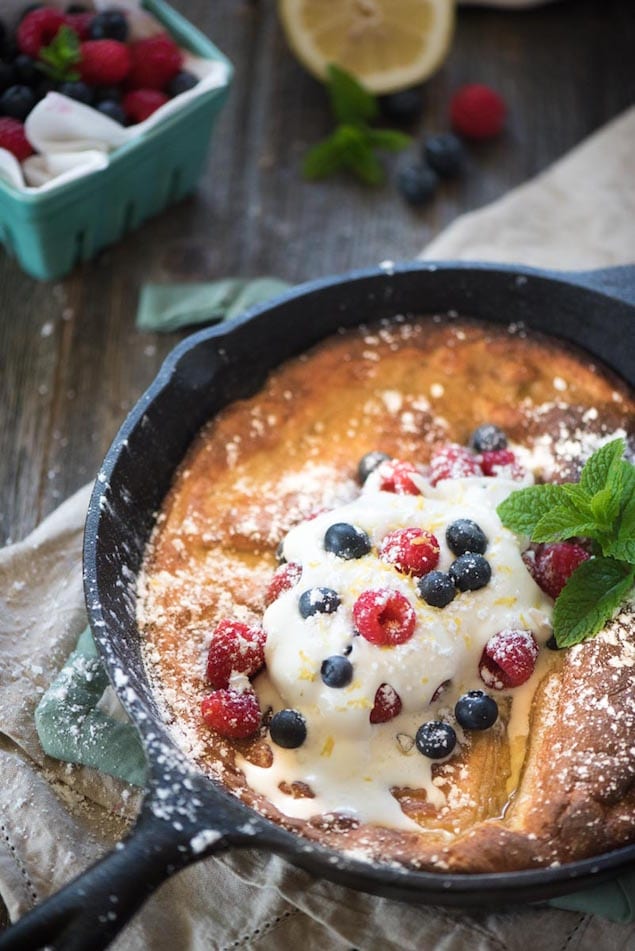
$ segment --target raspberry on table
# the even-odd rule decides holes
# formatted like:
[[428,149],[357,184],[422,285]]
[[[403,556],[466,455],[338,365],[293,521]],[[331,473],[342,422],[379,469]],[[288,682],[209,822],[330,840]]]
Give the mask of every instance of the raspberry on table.
[[397,590],[386,588],[366,590],[358,597],[353,607],[353,617],[357,631],[369,642],[381,646],[392,646],[404,643],[412,637],[416,624],[416,614],[408,599]]
[[40,7],[26,14],[18,25],[16,37],[19,49],[24,53],[37,59],[41,47],[49,45],[55,38],[61,27],[67,24],[65,15],[60,11],[51,7]]
[[532,562],[526,561],[534,579],[540,588],[552,598],[556,599],[575,570],[585,561],[589,559],[590,555],[581,545],[571,542],[560,542],[544,545],[539,547]]
[[[127,117],[132,124],[141,122],[148,118],[162,106],[169,101],[167,95],[157,90],[151,89],[135,89],[125,95],[122,101],[122,107]],[[95,41],[98,42],[110,42],[108,41]]]
[[384,683],[377,688],[374,699],[374,704],[369,716],[370,722],[374,724],[388,722],[399,714],[402,708],[402,702],[400,697],[391,685]]
[[129,49],[126,45],[116,40],[106,39],[102,40],[88,40],[80,44],[81,60],[79,68],[83,81],[91,85],[116,85],[123,81],[129,74],[131,66],[131,59]]
[[435,568],[439,561],[440,547],[437,539],[433,534],[423,529],[415,527],[394,530],[384,537],[379,547],[379,557],[385,562],[393,565],[399,572],[417,577],[421,577]]
[[12,153],[16,159],[21,162],[34,153],[33,148],[25,135],[23,123],[17,119],[8,117],[0,118],[0,147]]
[[181,70],[183,61],[183,56],[178,46],[167,34],[163,33],[152,37],[136,41],[129,46],[132,64],[128,80],[130,87],[147,89],[164,90],[167,85]]
[[299,563],[290,562],[281,565],[275,572],[265,592],[265,605],[268,606],[274,602],[285,591],[290,589],[298,583],[302,574],[302,567]]
[[516,687],[526,682],[533,673],[539,649],[532,632],[527,630],[506,628],[492,636],[485,646],[479,664],[479,671],[481,678],[487,686],[499,690]]
[[201,715],[206,725],[217,732],[220,736],[230,739],[245,739],[251,737],[258,731],[261,721],[261,713],[256,693],[250,690],[241,692],[231,688],[216,690],[201,701]]
[[228,686],[232,673],[242,673],[249,677],[254,676],[265,664],[264,649],[266,635],[262,628],[229,619],[222,619],[215,628],[208,652],[206,671],[207,680],[214,688],[224,688]]
[[465,477],[482,475],[482,470],[475,456],[465,447],[455,444],[448,444],[437,448],[430,459],[430,482],[434,486],[443,479],[455,479]]
[[452,126],[458,133],[468,138],[476,140],[484,140],[496,137],[502,130],[506,113],[506,108],[503,98],[495,91],[484,84],[469,84],[459,88],[452,98],[450,108]]

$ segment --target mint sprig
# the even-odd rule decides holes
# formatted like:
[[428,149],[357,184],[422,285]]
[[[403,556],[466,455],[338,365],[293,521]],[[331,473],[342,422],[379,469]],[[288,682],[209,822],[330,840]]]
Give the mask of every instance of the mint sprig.
[[624,459],[625,441],[620,438],[607,443],[590,457],[583,468],[578,483],[536,485],[514,492],[498,506],[497,511],[504,525],[518,534],[527,535],[533,542],[554,542],[581,536],[592,540],[595,554],[574,571],[555,602],[553,619],[555,639],[559,647],[570,647],[595,634],[603,628],[635,583],[635,467]]
[[62,26],[50,44],[41,48],[38,54],[38,68],[50,78],[58,82],[75,81],[80,80],[80,73],[75,67],[82,61],[79,37],[75,31],[66,26]]
[[339,67],[331,64],[328,68],[328,93],[332,112],[337,125],[333,133],[310,149],[303,160],[303,174],[310,180],[322,179],[340,170],[348,170],[364,183],[372,185],[381,184],[385,179],[385,172],[375,150],[399,151],[411,143],[410,137],[398,131],[371,127],[370,123],[377,118],[379,111],[376,99],[351,75]]

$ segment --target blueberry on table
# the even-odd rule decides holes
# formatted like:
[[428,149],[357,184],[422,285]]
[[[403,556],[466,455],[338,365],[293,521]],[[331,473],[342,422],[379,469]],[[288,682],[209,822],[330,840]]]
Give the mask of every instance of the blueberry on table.
[[432,196],[438,187],[439,179],[435,171],[425,164],[420,163],[403,166],[397,173],[397,185],[402,195],[409,204],[418,206],[426,203]]
[[434,607],[441,608],[446,607],[456,596],[456,588],[453,580],[447,573],[435,570],[428,573],[417,581],[417,588],[419,596],[429,605]]
[[347,523],[335,523],[327,529],[324,539],[324,549],[345,560],[352,560],[361,558],[370,552],[371,546],[368,535],[361,529]]
[[417,731],[415,738],[417,749],[425,756],[431,759],[441,759],[451,754],[455,747],[457,740],[455,731],[450,725],[442,721],[430,721],[421,725]]
[[299,610],[302,617],[305,618],[319,614],[326,614],[335,613],[341,602],[339,596],[335,590],[325,587],[315,587],[306,590],[300,595],[299,602]]
[[451,564],[448,572],[454,583],[460,591],[477,590],[486,586],[491,579],[491,568],[488,561],[480,554],[469,552],[462,555]]
[[396,92],[379,96],[377,101],[381,111],[385,117],[398,122],[407,122],[418,118],[422,110],[424,99],[422,86],[418,86]]
[[182,70],[175,75],[169,82],[166,88],[167,95],[173,98],[195,87],[199,81],[197,76],[187,70]]
[[439,176],[449,178],[459,176],[463,170],[465,161],[465,150],[463,144],[457,136],[451,133],[442,133],[429,137],[426,141],[424,148],[424,155],[428,164]]
[[446,542],[454,554],[461,555],[469,552],[483,554],[487,547],[488,539],[478,524],[472,520],[467,518],[454,521],[446,530]]
[[284,709],[273,715],[269,725],[270,737],[275,744],[283,748],[292,749],[297,748],[303,744],[307,735],[306,721],[300,713],[292,709]]
[[96,15],[91,22],[89,29],[89,39],[94,40],[110,39],[125,42],[128,35],[128,25],[127,20],[124,14],[115,10],[105,11]]
[[334,688],[342,688],[349,685],[353,677],[353,666],[346,656],[339,655],[334,655],[327,658],[322,662],[320,671],[322,679],[326,686]]
[[104,115],[124,126],[127,124],[127,117],[119,102],[109,100],[105,100],[96,104],[95,109]]
[[0,97],[0,114],[23,121],[24,121],[31,111],[36,102],[36,97],[34,93],[28,86],[22,85],[14,85],[5,90]]
[[383,452],[374,450],[367,453],[360,459],[357,469],[357,475],[359,483],[363,485],[369,476],[382,462],[390,460],[390,456]]
[[460,697],[455,706],[455,713],[456,719],[460,726],[467,730],[484,730],[490,728],[496,721],[498,717],[498,705],[492,697],[480,690],[473,690]]
[[476,452],[482,452],[506,449],[508,444],[506,435],[500,428],[493,424],[487,423],[478,427],[472,434],[470,440],[470,444]]

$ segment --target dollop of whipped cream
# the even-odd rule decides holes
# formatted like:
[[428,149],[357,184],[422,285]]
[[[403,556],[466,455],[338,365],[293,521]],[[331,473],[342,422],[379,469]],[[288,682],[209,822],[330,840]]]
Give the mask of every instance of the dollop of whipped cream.
[[[445,796],[433,782],[432,761],[418,752],[413,739],[421,723],[442,718],[454,726],[460,743],[464,735],[453,719],[454,702],[468,690],[487,689],[479,676],[479,661],[487,640],[506,627],[532,631],[539,645],[551,635],[552,601],[538,588],[521,559],[522,540],[502,526],[495,507],[520,484],[505,478],[470,477],[441,481],[434,487],[421,479],[422,495],[402,495],[379,490],[377,478],[371,474],[358,498],[293,527],[283,542],[283,557],[302,566],[301,580],[270,605],[264,615],[266,670],[254,683],[263,709],[297,709],[306,720],[307,739],[298,749],[283,749],[272,743],[273,765],[265,769],[238,758],[250,786],[264,795],[285,814],[302,819],[332,811],[390,827],[422,830],[404,814],[391,791],[394,786],[426,790],[428,800],[441,807]],[[437,570],[446,571],[457,557],[446,544],[446,528],[458,518],[472,519],[489,539],[485,555],[492,569],[491,581],[480,590],[461,592],[444,608],[431,607],[418,595],[415,579],[380,559],[377,550],[386,534],[397,529],[416,526],[434,534],[441,548]],[[416,613],[415,632],[407,642],[391,646],[377,646],[356,633],[352,608],[363,591],[386,587],[403,593]],[[373,549],[361,558],[346,560],[324,549],[326,529],[337,522],[346,522],[366,531]],[[303,617],[298,607],[301,593],[316,586],[335,590],[341,601],[335,612]],[[372,724],[369,717],[378,687],[388,683],[401,698],[401,712],[388,722]],[[322,662],[331,655],[346,655],[354,668],[350,685],[338,689],[324,683],[320,673]],[[279,789],[282,782],[308,784],[315,796],[297,799]],[[532,697],[536,674],[525,685],[506,692],[511,696]]]

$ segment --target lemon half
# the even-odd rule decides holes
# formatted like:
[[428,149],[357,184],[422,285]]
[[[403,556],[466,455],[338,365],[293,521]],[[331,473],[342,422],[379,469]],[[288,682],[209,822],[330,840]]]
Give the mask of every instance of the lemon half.
[[318,78],[325,79],[328,65],[334,63],[352,74],[372,93],[381,94],[403,89],[421,82],[438,68],[448,52],[454,23],[455,0],[279,0],[278,7],[285,34],[292,50],[306,69]]

